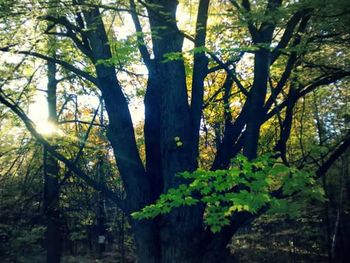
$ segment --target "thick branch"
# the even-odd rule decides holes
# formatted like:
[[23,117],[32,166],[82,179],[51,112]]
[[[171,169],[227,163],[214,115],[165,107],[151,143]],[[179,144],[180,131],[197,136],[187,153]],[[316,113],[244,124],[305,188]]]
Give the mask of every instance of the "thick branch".
[[66,69],[91,82],[96,85],[99,85],[99,83],[97,79],[91,75],[86,72],[79,69],[68,63],[64,61],[47,56],[36,52],[20,51],[16,52],[19,54],[24,54],[32,56],[46,60],[60,65]]
[[[39,58],[60,65],[66,69],[87,80],[98,86],[99,84],[98,80],[93,76],[84,71],[77,68],[67,62],[48,56],[36,52],[28,51],[14,51],[16,52],[14,53],[27,55]],[[6,48],[0,48],[0,51],[6,52],[10,51],[8,47],[4,47]]]
[[[251,35],[254,43],[257,43],[258,41],[258,31],[254,24],[251,21],[247,21],[248,25],[248,28]],[[242,0],[242,5],[245,10],[245,11],[249,13],[251,10],[250,1],[248,0]]]
[[84,34],[84,33],[81,28],[71,23],[67,18],[63,17],[58,17],[47,15],[48,16],[43,16],[39,18],[50,21],[54,23],[55,24],[59,24],[63,26],[67,29],[72,30],[78,32],[82,34]]
[[274,89],[271,85],[271,94],[267,101],[266,100],[265,106],[264,106],[266,110],[270,109],[279,94],[280,94],[289,78],[295,65],[297,59],[296,54],[297,53],[292,53],[287,62],[287,64],[283,73],[276,87]]
[[[292,37],[294,32],[295,28],[299,22],[310,10],[302,10],[297,12],[296,12],[287,23],[285,30],[282,36],[280,41],[277,46],[273,51],[271,55],[271,64],[273,64],[280,54],[282,49],[286,48]],[[299,27],[299,33],[300,31],[301,27],[300,29]]]
[[134,24],[137,36],[137,41],[139,50],[144,61],[147,67],[148,67],[152,64],[151,63],[150,55],[147,49],[143,35],[142,27],[140,21],[136,12],[136,5],[134,0],[130,0],[130,7],[132,11],[131,14]]
[[315,174],[317,178],[324,176],[331,167],[336,160],[350,147],[350,130],[345,137],[342,141],[342,142],[337,148],[328,158],[318,169]]

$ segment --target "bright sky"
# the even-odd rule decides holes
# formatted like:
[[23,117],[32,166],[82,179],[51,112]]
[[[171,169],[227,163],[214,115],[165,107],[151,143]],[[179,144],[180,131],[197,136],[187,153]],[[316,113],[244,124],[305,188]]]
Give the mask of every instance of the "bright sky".
[[[46,93],[41,90],[46,90],[47,84],[47,78],[40,78],[37,88],[38,89],[34,95],[33,102],[29,107],[28,115],[36,125],[39,132],[44,133],[50,133],[55,128],[47,121],[48,117],[48,109],[46,97]],[[142,99],[134,97],[130,102],[129,107],[130,111],[134,124],[134,125],[144,120],[144,107]],[[123,25],[115,28],[115,35],[120,39],[126,38],[128,35],[133,34],[134,28],[133,23],[131,17],[128,15],[123,17]],[[178,9],[177,16],[179,20],[180,17],[182,21],[186,20],[189,21],[194,19],[185,11],[185,7],[180,5]],[[91,105],[96,108],[98,102],[97,98],[85,97],[79,96],[79,102]],[[14,62],[18,61],[18,57],[10,56],[6,55],[5,61],[10,62]],[[145,66],[141,66],[135,70],[138,73],[147,74],[147,70]],[[189,23],[185,24],[179,26],[183,29],[190,30]],[[185,42],[186,49],[190,49],[192,44]],[[128,87],[123,87],[127,90],[124,91],[129,94]],[[135,89],[131,85],[129,88],[130,89]],[[186,13],[186,19],[184,16]],[[126,78],[123,75],[122,78]],[[131,90],[131,93],[135,92]]]
[[[48,107],[45,92],[41,91],[37,91],[34,97],[34,101],[29,107],[28,115],[32,121],[36,124],[37,128],[40,133],[48,133],[52,132],[53,127],[48,121]],[[130,111],[134,125],[144,120],[144,105],[140,99],[132,101],[129,105]],[[80,103],[90,105],[94,108],[96,108],[98,104],[98,99],[90,96],[80,96],[79,99]],[[43,89],[46,89],[45,80],[42,84]]]

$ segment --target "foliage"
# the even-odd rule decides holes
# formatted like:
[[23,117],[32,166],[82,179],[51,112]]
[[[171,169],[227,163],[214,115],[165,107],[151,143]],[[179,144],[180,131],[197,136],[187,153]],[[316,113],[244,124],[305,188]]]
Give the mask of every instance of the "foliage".
[[[251,161],[242,155],[240,155],[234,160],[230,169],[226,170],[207,171],[198,169],[192,173],[186,172],[179,174],[180,177],[188,181],[186,184],[181,184],[176,188],[169,189],[167,193],[161,195],[159,199],[153,204],[147,206],[138,212],[134,212],[132,216],[137,219],[153,218],[159,215],[168,213],[173,209],[182,206],[190,206],[201,202],[206,205],[205,222],[211,229],[214,233],[220,231],[223,226],[230,224],[230,219],[234,213],[243,211],[255,214],[264,208],[269,207],[271,213],[287,214],[294,217],[297,216],[301,206],[305,206],[310,199],[323,200],[323,191],[313,178],[313,174],[304,170],[299,170],[294,167],[289,167],[276,161],[271,154],[265,154]],[[301,195],[304,197],[296,202],[291,202],[290,198],[295,195]],[[282,189],[283,199],[281,199],[278,189]]]

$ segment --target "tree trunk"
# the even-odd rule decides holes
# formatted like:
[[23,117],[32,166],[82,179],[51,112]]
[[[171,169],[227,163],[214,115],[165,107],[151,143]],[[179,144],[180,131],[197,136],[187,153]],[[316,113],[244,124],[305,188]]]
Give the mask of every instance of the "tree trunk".
[[61,234],[60,223],[59,200],[59,190],[58,179],[57,177],[59,169],[57,161],[50,156],[48,156],[46,149],[44,149],[45,153],[44,155],[45,161],[44,189],[44,202],[43,207],[47,222],[46,235],[46,252],[47,250],[46,261],[48,263],[59,263],[61,254]]
[[267,89],[267,83],[269,75],[270,59],[270,51],[266,49],[262,49],[255,54],[254,69],[254,80],[252,88],[249,94],[248,103],[249,107],[248,112],[248,118],[245,135],[245,140],[244,144],[243,153],[247,158],[252,159],[256,158],[257,154],[259,136],[260,132],[260,128],[262,121],[263,115],[263,108],[265,100]]
[[[102,258],[104,253],[106,249],[106,219],[105,202],[105,198],[102,192],[98,192],[97,195],[97,199],[98,204],[97,211],[97,218],[98,240],[98,253],[100,258]],[[101,157],[98,163],[97,168],[97,179],[100,184],[105,184],[105,176],[103,166],[103,157]],[[102,108],[101,113],[102,116],[103,114],[103,107],[100,108]],[[100,122],[103,123],[103,121]]]
[[[99,10],[96,7],[83,12],[87,28],[89,29],[86,34],[92,53],[91,58],[95,65],[96,73],[100,89],[104,100],[109,122],[107,136],[113,148],[115,157],[119,171],[125,187],[127,208],[126,209],[128,213],[139,210],[150,203],[152,199],[150,184],[139,154],[136,143],[133,125],[127,102],[117,78],[114,66],[106,65],[102,62],[112,57],[107,35]],[[133,229],[135,239],[136,251],[140,262],[157,262],[159,258],[157,244],[158,244],[155,223],[151,221],[136,221],[129,218]]]
[[152,200],[154,200],[162,193],[164,185],[162,174],[161,149],[159,138],[160,138],[160,101],[158,97],[160,91],[160,87],[158,79],[160,78],[157,70],[154,66],[150,65],[149,68],[149,74],[147,86],[147,89],[144,100],[145,110],[144,139],[145,137],[146,165],[146,171],[148,176],[150,180],[152,191]]
[[[43,207],[47,222],[46,237],[46,250],[47,248],[46,262],[55,263],[60,263],[62,241],[61,230],[59,206],[59,182],[58,184],[59,166],[57,160],[53,157],[49,155],[44,146],[44,196]],[[55,78],[56,72],[56,65],[49,61],[47,65],[48,69],[48,78],[47,95],[49,118],[49,122],[57,126],[56,99],[56,94],[57,82]],[[49,43],[54,42],[54,39],[50,38]]]

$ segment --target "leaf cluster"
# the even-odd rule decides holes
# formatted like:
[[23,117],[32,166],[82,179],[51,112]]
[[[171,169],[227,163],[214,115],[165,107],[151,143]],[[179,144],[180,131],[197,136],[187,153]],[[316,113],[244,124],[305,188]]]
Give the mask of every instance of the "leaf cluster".
[[[161,195],[159,199],[154,203],[131,215],[136,219],[148,219],[153,218],[159,215],[169,213],[175,208],[182,206],[190,206],[199,203],[204,203],[206,208],[204,216],[204,220],[207,226],[209,226],[212,232],[218,232],[226,225],[230,225],[230,219],[234,213],[245,211],[254,214],[258,213],[262,208],[270,208],[270,212],[286,214],[293,216],[297,215],[302,204],[295,202],[291,203],[289,199],[295,195],[302,193],[303,197],[303,201],[312,199],[323,200],[323,192],[314,179],[312,173],[279,163],[273,158],[271,154],[265,154],[254,160],[250,161],[242,155],[238,155],[233,162],[231,168],[227,170],[205,171],[207,170],[199,169],[191,173],[187,171],[177,175],[188,182],[184,184],[180,184],[177,188],[170,188],[167,193]],[[281,189],[283,194],[283,199],[276,195],[277,189]]]

